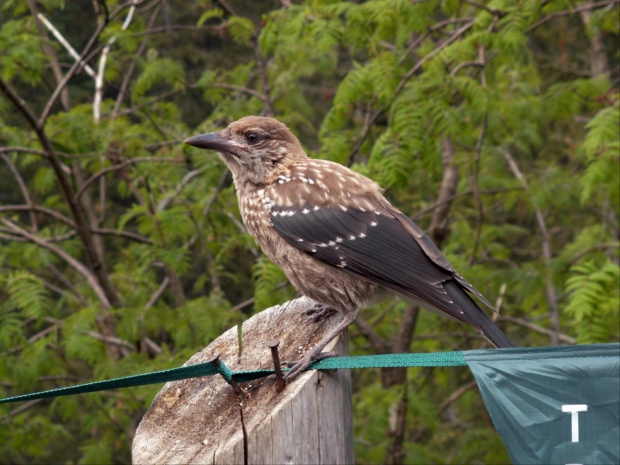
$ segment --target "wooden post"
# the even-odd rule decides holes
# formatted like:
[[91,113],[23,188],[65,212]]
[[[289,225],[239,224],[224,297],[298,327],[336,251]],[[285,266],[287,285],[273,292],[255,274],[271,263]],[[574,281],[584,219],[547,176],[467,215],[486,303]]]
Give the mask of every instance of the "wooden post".
[[[331,372],[309,371],[292,382],[280,393],[276,393],[274,376],[239,385],[244,393],[238,396],[220,375],[167,383],[158,394],[138,427],[132,446],[133,464],[173,463],[254,464],[282,464],[286,463],[339,464],[354,463],[350,373],[347,369]],[[335,314],[315,323],[303,313],[315,304],[305,297],[262,311],[242,324],[242,351],[239,351],[237,327],[231,328],[190,359],[185,365],[204,362],[216,354],[232,371],[273,367],[271,353],[266,344],[271,340],[279,340],[280,359],[284,361],[297,360],[323,336],[337,322],[341,315]],[[348,343],[346,334],[326,348],[348,356]]]

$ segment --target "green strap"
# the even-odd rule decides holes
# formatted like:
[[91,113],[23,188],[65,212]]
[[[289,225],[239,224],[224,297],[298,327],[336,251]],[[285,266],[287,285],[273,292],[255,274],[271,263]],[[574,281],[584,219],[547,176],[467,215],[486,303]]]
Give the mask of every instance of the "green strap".
[[[274,369],[249,370],[234,372],[229,369],[221,360],[218,365],[210,362],[197,364],[154,372],[66,387],[0,399],[0,404],[71,395],[136,386],[161,383],[197,377],[214,375],[220,373],[229,384],[233,380],[237,382],[245,382],[274,374]],[[461,351],[453,352],[388,354],[380,355],[349,357],[331,357],[314,363],[308,368],[319,370],[370,368],[417,367],[464,366],[468,365]]]
[[407,367],[431,367],[454,366],[466,366],[467,364],[462,351],[455,351],[453,352],[419,353],[408,353],[376,355],[349,357],[340,357],[326,358],[311,365],[310,369],[326,370],[330,369],[351,368],[384,368]]

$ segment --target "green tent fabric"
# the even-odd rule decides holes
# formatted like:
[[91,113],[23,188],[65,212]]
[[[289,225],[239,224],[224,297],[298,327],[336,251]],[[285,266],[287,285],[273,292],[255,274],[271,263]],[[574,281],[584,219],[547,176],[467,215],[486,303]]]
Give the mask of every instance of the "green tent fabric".
[[597,344],[593,345],[521,349],[483,350],[462,352],[475,377],[487,408],[513,462],[519,464],[620,464],[620,344]]

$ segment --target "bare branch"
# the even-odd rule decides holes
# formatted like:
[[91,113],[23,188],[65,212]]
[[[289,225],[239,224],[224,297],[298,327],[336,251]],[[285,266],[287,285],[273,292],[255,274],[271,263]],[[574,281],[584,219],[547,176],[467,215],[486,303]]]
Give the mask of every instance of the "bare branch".
[[141,162],[182,162],[183,160],[179,158],[153,157],[135,157],[137,158],[130,159],[115,165],[101,169],[82,184],[76,194],[75,193],[76,200],[79,199],[86,189],[100,177],[108,173],[120,170],[129,165]]
[[35,235],[19,227],[14,223],[4,218],[0,218],[0,222],[9,228],[16,234],[24,237],[44,248],[52,252],[61,258],[82,275],[87,281],[97,296],[102,307],[107,308],[112,307],[103,288],[101,287],[94,274],[85,266],[66,252]]
[[538,21],[528,28],[526,32],[529,32],[535,29],[553,19],[560,17],[574,14],[586,11],[614,5],[620,3],[620,0],[612,0],[610,1],[604,1],[592,3],[575,8],[570,10],[566,10],[552,13]]
[[150,309],[157,301],[161,296],[169,284],[170,280],[166,275],[157,290],[149,300],[145,306],[145,309]]
[[226,21],[221,24],[217,25],[204,25],[200,26],[192,25],[168,25],[155,28],[149,29],[145,31],[136,33],[135,36],[148,36],[164,32],[173,31],[211,31],[219,33],[228,26]]
[[[472,184],[472,189],[474,193],[477,209],[477,217],[475,239],[469,261],[470,266],[474,263],[479,245],[484,217],[484,212],[479,183],[480,161],[481,153],[487,126],[488,117],[488,113],[485,112],[480,132],[475,146],[474,167],[474,172]],[[478,45],[478,62],[485,64],[484,53],[484,45]],[[482,88],[487,88],[485,69],[483,65],[481,69],[480,79]]]
[[66,74],[63,79],[56,87],[54,91],[48,100],[44,109],[34,126],[39,130],[43,128],[59,94],[64,90],[70,80],[79,72],[85,57],[93,46],[107,24],[102,22],[97,28],[86,45],[84,50]]
[[[50,44],[49,38],[42,21],[37,17],[38,13],[37,0],[27,0],[30,12],[34,20],[39,33],[42,39],[42,45],[43,51],[49,58],[51,67],[57,84],[63,80],[63,74],[57,56],[55,49]],[[70,98],[68,89],[65,89],[61,94],[61,104],[65,110],[69,110],[70,106]]]
[[273,104],[269,96],[270,87],[268,82],[266,64],[264,59],[262,56],[257,35],[255,35],[253,39],[254,45],[254,52],[262,90],[262,99],[264,103],[264,115],[269,116],[275,116]]
[[490,13],[500,17],[506,14],[506,13],[500,10],[493,8],[489,7],[486,5],[470,0],[459,0],[463,3],[476,7],[476,8],[484,10]]
[[35,204],[29,205],[12,205],[0,206],[0,212],[25,211],[34,211],[38,212],[43,213],[54,218],[75,229],[75,223],[69,218],[54,210]]
[[[141,56],[146,48],[148,36],[143,40],[135,54],[129,68],[125,74],[112,112],[112,118],[118,117],[120,108],[128,87],[132,76],[136,67],[138,58]],[[146,30],[150,30],[153,26],[156,19],[162,6],[162,2],[159,2],[151,16]]]
[[620,244],[619,241],[614,243],[603,243],[597,244],[586,249],[580,252],[571,258],[570,261],[573,264],[577,262],[582,258],[593,251],[597,250],[601,250],[616,249],[620,248]]
[[[48,154],[44,150],[27,147],[15,146],[10,146],[8,147],[0,147],[0,153],[9,153],[13,152],[20,153],[27,153],[42,156],[40,157],[47,158]],[[56,155],[62,157],[79,159],[87,157],[95,157],[99,155],[96,153],[70,154],[63,152],[55,151]],[[67,165],[63,165],[63,169],[67,174],[71,174],[71,170]]]
[[[438,412],[439,415],[443,414],[447,408],[457,400],[464,394],[470,390],[474,389],[477,385],[476,381],[474,380],[462,386],[452,393],[440,406]],[[419,442],[422,438],[428,431],[428,427],[424,426],[416,433],[411,441],[415,443]]]
[[[26,411],[43,401],[43,399],[36,399],[25,402],[21,405],[20,406],[13,409],[9,412],[9,418],[17,415]],[[3,418],[2,423],[8,423],[8,419],[4,419]]]
[[438,197],[438,203],[440,206],[434,211],[429,230],[429,235],[440,249],[448,233],[447,221],[451,205],[451,200],[455,195],[459,179],[459,171],[457,166],[453,163],[455,152],[454,144],[449,136],[442,140],[441,145],[443,172],[443,176]]
[[493,312],[492,317],[493,321],[496,322],[500,314],[504,299],[507,286],[507,284],[506,283],[502,283],[500,287],[499,294],[496,300],[495,307],[494,305],[495,312]]
[[[63,165],[56,154],[52,143],[45,132],[43,127],[45,120],[45,110],[41,119],[37,120],[32,111],[7,82],[0,78],[0,88],[18,108],[28,121],[35,132],[43,148],[47,152],[49,161],[55,173],[64,196],[68,204],[75,222],[75,227],[81,239],[87,256],[97,278],[106,295],[105,301],[117,307],[121,306],[120,301],[107,276],[102,267],[89,226],[74,195],[73,189],[63,170]],[[93,42],[102,29],[91,38]],[[72,74],[68,72],[64,79],[69,79]],[[57,88],[57,92],[62,87],[62,83]],[[49,107],[52,99],[48,103]]]
[[103,228],[93,228],[91,233],[98,235],[106,235],[123,237],[129,239],[142,243],[150,244],[154,243],[150,239],[146,237],[136,233],[129,231],[118,231],[117,229]]
[[166,209],[171,202],[179,195],[184,187],[193,179],[200,174],[200,170],[196,169],[189,172],[185,175],[180,183],[176,187],[175,185],[174,193],[170,195],[161,201],[156,208],[157,211],[161,211]]
[[89,53],[108,23],[108,20],[112,20],[117,16],[125,9],[132,6],[140,4],[147,0],[131,0],[118,6],[116,10],[106,20],[101,22],[86,44],[82,52],[66,74],[62,81],[58,84],[48,101],[35,126],[39,131],[43,128],[54,104],[59,95],[82,66],[82,62],[88,62],[88,57]]
[[[438,208],[459,198],[469,196],[472,192],[471,190],[467,190],[460,193],[449,196],[421,210],[416,214],[411,216],[412,221],[418,220],[428,213],[437,209]],[[517,190],[523,190],[523,187],[518,187],[514,188],[500,188],[481,190],[481,194],[487,195],[492,195],[505,192]]]
[[[78,235],[76,231],[72,231],[59,236],[54,236],[44,239],[48,242],[62,242],[71,239]],[[3,236],[4,239],[21,242],[29,242],[29,240],[21,237],[11,236]],[[0,228],[0,232],[10,233],[12,232],[5,228]]]
[[85,331],[86,334],[96,339],[106,343],[106,344],[110,344],[115,345],[127,349],[131,351],[135,351],[135,347],[132,344],[117,337],[111,336],[106,336],[101,334],[94,331]]
[[108,118],[113,119],[119,116],[130,114],[132,114],[143,108],[147,107],[156,103],[183,92],[189,87],[189,86],[184,89],[177,89],[166,92],[158,96],[152,98],[144,102],[129,108],[121,110],[114,112],[108,116],[105,117]]
[[357,319],[353,322],[362,336],[363,335],[368,341],[373,349],[373,351],[379,354],[386,354],[390,352],[390,348],[388,344],[376,333],[371,325],[360,315],[359,315]]
[[[0,206],[0,212],[25,211],[34,211],[45,214],[60,221],[70,227],[76,229],[75,223],[69,218],[54,210],[33,203],[31,206],[25,205],[16,205]],[[119,231],[115,229],[101,228],[90,228],[90,230],[93,234],[102,235],[113,235],[130,239],[144,243],[153,243],[150,239],[144,236],[128,231]]]
[[81,65],[88,75],[94,79],[96,78],[96,73],[88,64],[84,62],[80,56],[71,45],[64,37],[43,14],[39,13],[38,12],[37,17],[48,29],[55,36],[58,41],[75,60]]
[[32,209],[33,202],[32,201],[27,187],[21,175],[9,157],[5,153],[0,153],[0,156],[5,162],[9,168],[9,169],[15,178],[21,190],[27,205],[29,208],[30,218],[33,230],[35,233],[38,232],[38,224],[33,210]]
[[219,181],[214,193],[205,206],[203,210],[202,215],[204,217],[208,216],[213,206],[219,195],[226,185],[227,180],[229,176],[230,172],[228,169],[225,169],[222,174]]
[[511,322],[527,328],[539,333],[549,336],[553,339],[554,337],[563,342],[570,344],[576,344],[576,339],[562,333],[556,333],[549,329],[539,326],[524,319],[514,317],[506,316],[499,316],[499,320]]
[[[71,280],[70,280],[52,263],[48,263],[47,267],[58,280],[64,284],[64,285],[71,293],[84,307],[88,306],[88,302],[86,298],[80,293]],[[44,285],[46,282],[44,280]]]
[[[557,345],[560,330],[558,302],[555,287],[553,283],[553,279],[551,265],[552,255],[549,235],[544,217],[539,208],[534,207],[535,215],[541,235],[542,251],[545,267],[545,276],[546,296],[549,307],[549,312],[552,330],[551,339],[552,345]],[[502,150],[504,156],[515,178],[520,181],[526,191],[528,188],[528,183],[511,154],[506,150]]]

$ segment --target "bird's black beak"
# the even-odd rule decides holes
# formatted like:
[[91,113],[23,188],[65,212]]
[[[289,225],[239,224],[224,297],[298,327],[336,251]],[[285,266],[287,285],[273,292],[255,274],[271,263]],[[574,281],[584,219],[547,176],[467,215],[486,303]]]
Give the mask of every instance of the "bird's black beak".
[[184,143],[195,147],[229,153],[233,152],[240,148],[238,144],[223,137],[218,133],[214,132],[191,137],[185,140]]

